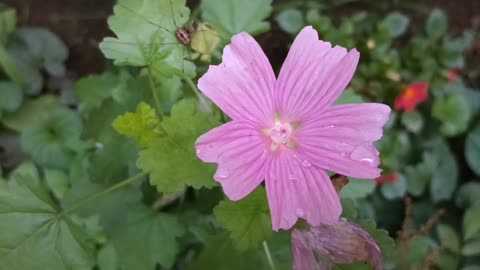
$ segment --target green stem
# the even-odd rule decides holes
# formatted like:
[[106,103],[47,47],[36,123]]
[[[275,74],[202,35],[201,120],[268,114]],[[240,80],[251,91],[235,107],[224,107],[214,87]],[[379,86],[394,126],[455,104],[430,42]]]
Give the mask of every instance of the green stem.
[[75,204],[71,207],[69,209],[65,210],[63,214],[68,214],[73,212],[77,210],[87,204],[97,199],[115,191],[129,185],[134,182],[146,175],[147,174],[143,172],[131,177],[116,184],[104,190],[90,195],[82,199]]
[[150,86],[156,107],[158,112],[162,118],[163,120],[163,113],[162,109],[157,93],[151,70],[151,68],[149,67],[147,68],[148,72],[148,77]]
[[264,249],[265,254],[271,270],[276,270],[271,254],[268,246],[267,242],[264,240],[262,244]]
[[187,83],[192,90],[196,97],[200,100],[204,99],[203,98],[200,93],[199,89],[197,87],[190,78],[186,76],[182,76],[182,77]]

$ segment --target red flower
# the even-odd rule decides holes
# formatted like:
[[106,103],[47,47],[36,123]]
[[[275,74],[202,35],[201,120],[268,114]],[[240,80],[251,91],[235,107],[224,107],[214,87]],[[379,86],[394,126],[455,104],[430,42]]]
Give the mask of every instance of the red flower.
[[450,70],[449,70],[447,74],[446,75],[447,80],[449,83],[454,81],[458,78],[461,73],[462,70],[459,68],[455,68]]
[[388,173],[390,174],[383,175],[375,179],[375,183],[378,185],[381,185],[388,182],[394,182],[398,180],[398,174],[396,173]]
[[425,82],[417,82],[415,83],[409,84],[395,100],[395,108],[397,111],[404,110],[410,112],[414,110],[417,105],[428,100],[428,91],[429,85]]

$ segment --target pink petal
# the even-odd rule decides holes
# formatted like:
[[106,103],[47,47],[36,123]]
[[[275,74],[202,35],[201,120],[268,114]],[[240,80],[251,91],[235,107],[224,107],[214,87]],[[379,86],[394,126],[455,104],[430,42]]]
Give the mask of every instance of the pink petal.
[[306,219],[310,224],[315,225],[322,223],[337,222],[342,210],[339,198],[326,172],[313,166],[292,152],[285,150],[271,155],[267,170],[266,181],[266,188],[271,214],[273,230],[277,231],[281,229],[289,230],[296,222],[300,218]]
[[383,261],[381,252],[374,240],[363,228],[342,218],[336,223],[328,224],[324,224],[306,229],[293,228],[292,233],[292,248],[294,260],[294,270],[323,270],[332,269],[335,264],[349,264],[357,262],[366,262],[377,270],[383,270]]
[[256,41],[248,33],[241,33],[232,37],[232,41],[230,45],[226,46],[223,52],[222,63],[217,66],[210,66],[207,72],[199,79],[198,86],[201,91],[208,97],[224,112],[234,120],[247,120],[263,124],[274,117],[273,94],[275,80],[275,76],[269,61]]
[[390,111],[389,107],[383,104],[369,103],[363,104],[354,104],[333,106],[328,109],[319,117],[301,124],[298,133],[299,149],[308,160],[318,167],[351,177],[366,178],[377,178],[381,171],[378,167],[379,163],[379,154],[372,143],[381,138],[383,134],[382,128],[388,119]]
[[318,36],[316,31],[311,26],[307,26],[299,33],[294,42],[283,65],[277,82],[275,86],[275,99],[277,108],[282,115],[294,120],[300,120],[305,117],[317,114],[332,104],[341,94],[352,78],[359,59],[359,53],[354,49],[349,52],[344,48],[336,46],[332,48],[330,43],[318,40]]
[[264,166],[266,162],[267,148],[265,139],[258,129],[253,126],[253,124],[243,121],[232,121],[221,126],[211,130],[199,138],[195,144],[197,155],[203,162],[218,163],[218,168],[214,176],[215,180],[221,183],[225,194],[232,200],[239,200],[243,198],[255,189],[263,180],[265,175]]

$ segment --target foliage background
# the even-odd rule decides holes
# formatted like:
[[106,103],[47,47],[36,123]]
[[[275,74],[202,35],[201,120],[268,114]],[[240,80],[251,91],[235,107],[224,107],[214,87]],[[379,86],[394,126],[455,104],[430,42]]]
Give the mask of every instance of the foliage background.
[[[149,46],[156,28],[142,19],[125,15],[109,25],[113,32],[124,31],[127,36],[133,32],[125,28],[125,21],[133,20],[148,42],[140,63],[127,56],[121,68],[107,61],[97,46],[102,38],[114,34],[93,26],[105,23],[114,2],[65,5],[64,12],[45,14],[56,7],[45,5],[42,12],[27,12],[25,3],[14,1],[18,12],[3,7],[0,17],[1,30],[0,135],[2,179],[0,183],[0,231],[7,232],[0,235],[0,269],[206,269],[270,269],[261,243],[266,239],[277,269],[291,269],[289,233],[271,233],[268,209],[263,188],[238,203],[229,202],[211,179],[215,166],[203,164],[196,159],[192,144],[199,135],[224,121],[223,115],[188,86],[206,70],[207,64],[195,60],[196,75],[171,74],[170,66],[155,58],[164,48]],[[305,25],[313,25],[324,40],[361,51],[361,62],[353,81],[340,102],[351,103],[366,101],[383,102],[393,107],[395,97],[414,81],[429,82],[429,100],[412,112],[395,112],[379,145],[384,172],[398,174],[398,180],[382,184],[354,179],[342,192],[345,216],[358,222],[376,238],[386,256],[386,269],[480,269],[480,146],[480,68],[478,31],[480,8],[475,1],[466,1],[455,10],[448,1],[442,2],[448,9],[434,9],[430,2],[390,1],[372,5],[370,1],[246,1],[252,5],[235,6],[235,1],[204,0],[188,3],[193,15],[211,23],[220,31],[223,44],[234,32],[247,31],[254,33],[278,72],[292,38]],[[159,12],[144,16],[175,29],[171,19]],[[66,39],[68,43],[36,23],[46,18]],[[461,68],[461,76],[451,82],[447,77],[448,71]],[[227,12],[236,14],[234,23],[219,15]],[[154,6],[156,2],[166,11],[168,1],[144,1]],[[369,269],[364,265],[353,265],[338,269]],[[71,17],[67,10],[89,10]],[[220,48],[213,52],[213,61],[219,61]],[[176,70],[185,71],[185,66],[174,62]],[[387,229],[397,248],[382,229]],[[34,27],[22,27],[29,20]],[[176,53],[167,51],[168,58]]]

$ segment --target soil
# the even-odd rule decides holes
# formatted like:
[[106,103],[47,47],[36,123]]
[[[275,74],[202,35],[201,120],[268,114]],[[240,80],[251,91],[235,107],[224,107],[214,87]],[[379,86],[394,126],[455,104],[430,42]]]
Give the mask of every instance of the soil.
[[[104,68],[106,61],[97,46],[103,37],[113,35],[109,30],[107,24],[107,18],[111,14],[115,0],[46,0],[42,1],[28,0],[3,0],[5,4],[16,7],[21,25],[42,26],[46,27],[60,36],[66,43],[70,49],[70,57],[66,67],[77,77],[92,73],[100,73]],[[427,13],[432,7],[440,7],[448,12],[452,33],[458,33],[467,28],[475,28],[480,29],[480,1],[472,0],[421,0],[413,1],[403,0],[375,1],[375,5],[366,0],[354,2],[352,5],[354,9],[375,8],[388,9],[399,5],[408,8],[422,11],[413,17],[413,22],[424,20],[422,13]],[[279,66],[287,53],[284,44],[289,41],[290,37],[286,35],[273,23],[272,31],[259,37],[259,41],[274,66]],[[478,66],[480,62],[480,38],[471,52],[476,60],[473,65]],[[188,6],[193,7],[198,4],[199,0],[188,0]],[[288,0],[278,1],[273,2],[288,2]]]

